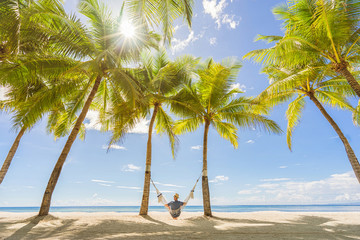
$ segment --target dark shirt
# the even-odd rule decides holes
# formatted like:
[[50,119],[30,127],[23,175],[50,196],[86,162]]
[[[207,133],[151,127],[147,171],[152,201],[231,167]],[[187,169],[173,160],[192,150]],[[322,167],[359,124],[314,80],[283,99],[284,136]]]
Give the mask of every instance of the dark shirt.
[[176,200],[177,201],[172,201],[168,203],[168,207],[169,206],[171,210],[176,210],[180,208],[182,206],[183,206],[184,203],[180,201]]
[[179,201],[175,200],[177,201],[172,201],[168,203],[168,205],[170,208],[170,213],[173,218],[179,217],[181,212],[181,205],[182,207],[184,203],[180,201]]

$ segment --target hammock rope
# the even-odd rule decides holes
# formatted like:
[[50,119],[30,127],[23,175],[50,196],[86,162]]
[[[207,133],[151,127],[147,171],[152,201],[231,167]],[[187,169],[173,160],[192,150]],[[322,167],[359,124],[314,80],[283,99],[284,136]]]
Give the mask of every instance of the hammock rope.
[[[198,182],[200,179],[202,175],[202,172],[201,174],[196,181],[195,184],[191,190],[189,194],[185,199],[184,202],[185,203],[182,207],[181,205],[181,210],[185,207],[190,199],[194,199],[194,192]],[[164,205],[168,203],[164,196],[163,195],[158,189],[152,179],[152,178],[150,179],[153,185],[156,190],[157,193],[158,203],[162,203]]]

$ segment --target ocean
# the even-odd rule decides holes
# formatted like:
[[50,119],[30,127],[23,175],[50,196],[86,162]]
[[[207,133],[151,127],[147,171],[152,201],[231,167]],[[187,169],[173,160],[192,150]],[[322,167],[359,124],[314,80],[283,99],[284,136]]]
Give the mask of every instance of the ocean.
[[[216,205],[212,206],[212,212],[246,212],[269,211],[296,212],[360,212],[360,204],[356,205],[228,205],[220,206]],[[64,206],[62,207],[51,207],[49,212],[139,212],[140,206]],[[39,212],[39,207],[0,207],[0,212]],[[200,206],[188,206],[182,211],[187,212],[202,212],[204,207]],[[167,210],[162,206],[150,206],[148,211],[159,212],[166,212]]]

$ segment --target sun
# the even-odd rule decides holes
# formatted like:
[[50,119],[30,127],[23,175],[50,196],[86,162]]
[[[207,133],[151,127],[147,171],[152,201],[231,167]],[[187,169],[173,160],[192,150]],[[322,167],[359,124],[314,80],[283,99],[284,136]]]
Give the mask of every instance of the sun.
[[122,34],[127,38],[133,38],[135,35],[135,27],[130,21],[126,20],[125,21],[124,20],[120,26],[120,30],[121,34]]

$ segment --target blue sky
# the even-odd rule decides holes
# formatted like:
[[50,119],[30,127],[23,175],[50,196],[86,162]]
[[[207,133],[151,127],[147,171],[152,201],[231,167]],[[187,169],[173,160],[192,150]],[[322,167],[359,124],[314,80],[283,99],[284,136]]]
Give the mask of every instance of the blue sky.
[[[213,205],[238,204],[300,204],[345,203],[360,202],[360,186],[353,174],[342,143],[334,131],[315,106],[308,102],[301,121],[293,135],[293,152],[288,151],[285,135],[269,135],[256,129],[248,130],[239,129],[239,148],[235,150],[230,143],[220,138],[212,128],[209,134],[208,159],[208,171],[210,182],[211,200]],[[76,140],[65,164],[52,199],[52,206],[105,205],[139,205],[142,193],[147,135],[147,120],[143,121],[133,132],[128,134],[122,142],[115,145],[106,153],[110,133],[99,133],[96,124],[96,113],[92,112],[87,115],[87,132],[85,141]],[[275,0],[198,0],[194,10],[193,27],[191,31],[181,21],[177,21],[176,31],[169,54],[174,57],[184,54],[190,54],[205,59],[211,56],[217,61],[229,56],[236,56],[241,59],[243,55],[249,51],[268,46],[261,42],[252,42],[257,34],[281,35],[281,22],[275,19],[271,11],[273,7],[285,1]],[[49,177],[66,139],[55,140],[45,132],[46,120],[37,124],[30,132],[25,134],[6,177],[0,188],[0,206],[39,206]],[[152,177],[168,199],[177,191],[184,200],[200,174],[202,166],[202,144],[203,128],[199,128],[196,132],[180,136],[180,145],[176,160],[172,159],[168,141],[165,136],[153,135],[153,148]],[[254,96],[267,87],[268,81],[265,75],[259,74],[260,66],[248,61],[244,61],[236,83],[246,96]],[[352,124],[351,113],[332,109],[326,108],[345,134],[357,155],[359,155],[360,138],[359,129]],[[11,123],[11,116],[1,112],[0,119],[0,164],[6,156],[16,135]],[[272,110],[270,117],[279,123],[283,130],[287,129],[285,116],[286,104]],[[201,184],[195,190],[195,199],[188,204],[195,205],[202,205]],[[114,12],[119,10],[120,4],[116,1],[106,1]],[[68,11],[75,11],[76,1],[67,1],[65,6]],[[157,205],[156,194],[152,193],[149,205]],[[0,98],[4,90],[0,89]]]

